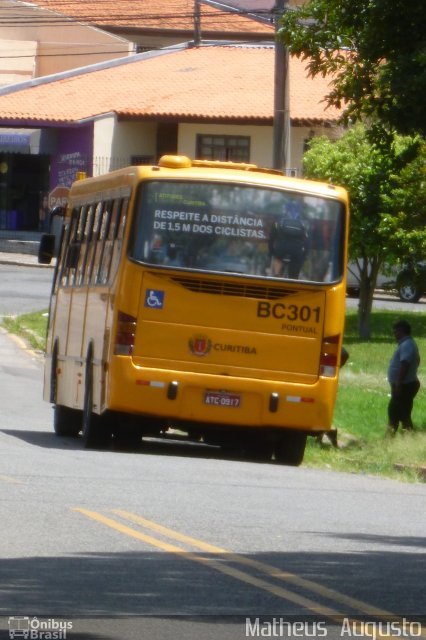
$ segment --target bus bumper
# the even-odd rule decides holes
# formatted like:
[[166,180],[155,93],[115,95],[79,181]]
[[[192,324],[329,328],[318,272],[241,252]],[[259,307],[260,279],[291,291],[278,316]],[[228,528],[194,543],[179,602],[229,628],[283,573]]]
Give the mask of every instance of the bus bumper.
[[109,391],[107,395],[107,409],[137,416],[147,416],[168,421],[248,427],[290,428],[316,433],[331,429],[337,386],[337,378],[318,377],[314,384],[305,385],[259,379],[204,374],[160,369],[135,367],[127,357],[116,357],[111,364]]

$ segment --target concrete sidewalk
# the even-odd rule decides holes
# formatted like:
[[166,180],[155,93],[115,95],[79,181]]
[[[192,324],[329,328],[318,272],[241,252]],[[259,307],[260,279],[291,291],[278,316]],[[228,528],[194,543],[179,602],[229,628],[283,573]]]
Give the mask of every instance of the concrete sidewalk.
[[10,265],[15,266],[26,266],[52,269],[55,265],[55,260],[52,260],[52,264],[48,265],[39,264],[37,255],[22,253],[0,252],[0,264]]

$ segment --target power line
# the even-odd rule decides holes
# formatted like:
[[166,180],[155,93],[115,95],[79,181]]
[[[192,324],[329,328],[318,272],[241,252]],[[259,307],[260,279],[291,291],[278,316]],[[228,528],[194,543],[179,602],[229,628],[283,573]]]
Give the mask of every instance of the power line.
[[[0,59],[4,60],[11,59],[40,58],[57,57],[74,57],[91,55],[95,55],[118,54],[123,53],[128,55],[128,57],[140,54],[129,54],[128,48],[127,49],[119,50],[106,51],[102,50],[96,51],[74,52],[56,53],[43,53],[7,55],[0,55]],[[216,48],[230,46],[238,46],[253,45],[253,42],[241,40],[236,45],[222,42],[218,42],[204,44],[203,47]],[[150,46],[148,51],[173,51],[178,52],[175,45],[169,46]],[[84,43],[76,43],[77,46],[91,46]],[[65,46],[69,46],[68,42]],[[258,46],[264,46],[259,44]]]
[[[40,53],[17,55],[8,55],[6,56],[0,55],[0,59],[5,60],[15,59],[38,58],[61,57],[74,57],[92,55],[98,55],[121,54],[119,53],[129,54],[129,51],[127,50],[101,51],[70,52],[60,53],[62,52],[54,53],[48,53],[38,54]],[[78,46],[84,46],[86,45],[78,44]]]
[[[195,11],[178,13],[129,13],[125,14],[121,13],[110,13],[106,16],[102,14],[91,13],[75,15],[60,14],[59,12],[52,12],[54,15],[36,17],[17,13],[14,7],[15,14],[5,15],[13,9],[6,9],[1,11],[4,17],[0,17],[0,26],[8,26],[15,27],[20,24],[24,24],[50,26],[72,26],[76,23],[105,24],[109,24],[113,21],[122,22],[139,20],[144,23],[147,22],[156,22],[166,20],[176,23],[185,20],[193,22],[196,17]],[[217,9],[210,11],[203,9],[201,12],[201,20],[208,18],[210,23],[218,21],[223,22],[223,17],[241,16],[244,17],[253,16],[253,13],[246,10],[229,11]],[[41,5],[36,5],[40,11],[46,11],[45,7]],[[271,12],[264,11],[265,15],[271,16]],[[250,21],[256,21],[250,17]]]
[[[48,16],[29,16],[16,11],[16,7],[12,8],[5,7],[0,14],[0,28],[17,27],[41,27],[45,28],[72,27],[77,25],[92,24],[100,27],[105,26],[126,29],[126,22],[131,20],[133,29],[135,26],[135,20],[140,20],[141,24],[136,27],[142,30],[150,27],[149,23],[170,20],[170,24],[165,27],[171,30],[184,30],[191,31],[198,16],[195,11],[177,13],[148,13],[144,14],[140,12],[136,15],[129,13],[123,15],[116,13],[108,15],[110,22],[106,24],[106,18],[92,12],[78,17],[62,15],[57,12],[53,13]],[[210,18],[208,25],[204,24],[204,33],[217,25],[222,27],[224,15],[228,18],[233,15],[244,16],[253,13],[245,10],[237,9],[232,11],[216,9],[208,10],[204,4],[200,15],[200,19]],[[128,49],[87,51],[91,43],[66,43],[66,46],[78,45],[86,48],[85,52],[50,53],[34,54],[40,58],[45,58],[59,56],[75,57],[87,55],[104,55],[129,53]],[[34,55],[18,53],[14,55],[0,55],[0,59],[18,59],[33,58]],[[62,3],[55,2],[56,9],[62,4],[64,8],[69,9],[70,5],[81,7],[81,0],[76,0],[73,4],[72,0],[66,0]],[[48,11],[48,5],[40,4],[34,6],[36,12]],[[148,46],[149,50],[169,49],[168,47],[160,46]],[[249,44],[249,40],[239,40],[240,44]],[[239,29],[237,33],[244,35],[247,31]],[[182,27],[180,23],[185,21],[191,24]],[[120,25],[110,23],[115,20],[119,21]],[[103,0],[98,0],[97,6],[101,5]],[[92,46],[100,47],[99,42]],[[229,32],[222,29],[224,35]],[[133,42],[129,38],[129,43]]]

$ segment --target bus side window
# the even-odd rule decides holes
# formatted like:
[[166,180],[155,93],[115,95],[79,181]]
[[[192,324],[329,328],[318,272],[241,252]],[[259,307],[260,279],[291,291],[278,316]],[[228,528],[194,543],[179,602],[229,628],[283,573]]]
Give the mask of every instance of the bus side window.
[[115,199],[110,204],[111,213],[108,227],[105,232],[106,236],[105,238],[104,247],[100,262],[97,282],[100,284],[105,284],[108,282],[112,259],[114,240],[115,240],[118,228],[118,217],[120,209],[121,201],[120,199]]
[[89,247],[93,231],[93,224],[95,205],[91,204],[88,208],[84,207],[84,211],[82,225],[82,230],[81,247],[77,269],[76,277],[74,283],[76,286],[83,285],[84,281],[84,276],[86,269]]
[[60,244],[59,253],[57,259],[57,264],[56,285],[61,286],[66,286],[67,282],[67,277],[66,268],[65,257],[67,253],[67,247],[69,239],[71,228],[71,223],[69,222],[64,225],[61,246]]
[[75,276],[75,264],[70,260],[71,247],[76,245],[78,242],[79,229],[82,223],[81,208],[74,207],[72,211],[71,220],[65,233],[63,239],[60,257],[60,274],[59,281],[62,286],[71,286],[74,284]]
[[119,214],[119,218],[117,222],[116,236],[114,240],[113,249],[109,278],[111,281],[114,277],[118,268],[119,263],[122,249],[124,235],[127,217],[127,213],[129,201],[128,198],[124,198],[121,202],[121,205]]
[[98,239],[96,243],[93,268],[91,278],[91,283],[95,285],[100,283],[100,278],[101,268],[105,247],[106,240],[108,233],[111,218],[112,202],[107,200],[104,204],[100,224]]
[[83,280],[84,284],[90,284],[91,282],[95,259],[95,256],[98,243],[101,225],[103,206],[103,201],[96,203],[95,214],[94,212],[92,231],[88,241],[87,256]]

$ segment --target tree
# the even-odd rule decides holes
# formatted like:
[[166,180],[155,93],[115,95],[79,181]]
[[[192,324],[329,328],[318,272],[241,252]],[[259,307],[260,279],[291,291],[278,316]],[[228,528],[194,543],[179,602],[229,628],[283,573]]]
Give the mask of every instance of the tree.
[[426,136],[426,121],[424,107],[426,100],[426,13],[423,0],[309,0],[306,4],[284,15],[279,34],[290,53],[306,60],[310,75],[331,75],[331,90],[326,98],[327,104],[344,108],[344,122],[367,119],[379,123],[384,130],[412,135],[417,133]]
[[414,263],[424,259],[426,255],[426,144],[424,140],[420,145],[418,152],[414,159],[404,165],[400,171],[391,176],[391,191],[383,194],[383,200],[385,207],[391,214],[389,218],[385,217],[382,221],[382,231],[389,238],[391,247],[395,255],[399,257],[404,261]]
[[[359,124],[348,130],[339,140],[333,142],[325,137],[314,138],[304,157],[304,172],[306,177],[335,183],[346,187],[349,193],[351,205],[350,241],[350,258],[357,264],[360,274],[360,299],[358,311],[358,325],[360,337],[370,339],[370,317],[377,276],[383,264],[393,264],[398,259],[403,260],[407,245],[405,241],[401,244],[401,237],[408,231],[416,235],[416,252],[426,243],[426,207],[417,211],[415,219],[409,215],[408,203],[413,193],[423,191],[423,204],[425,204],[425,178],[424,167],[418,155],[419,139],[395,137],[390,146],[380,146],[371,142],[363,125]],[[405,182],[410,175],[410,183]]]

